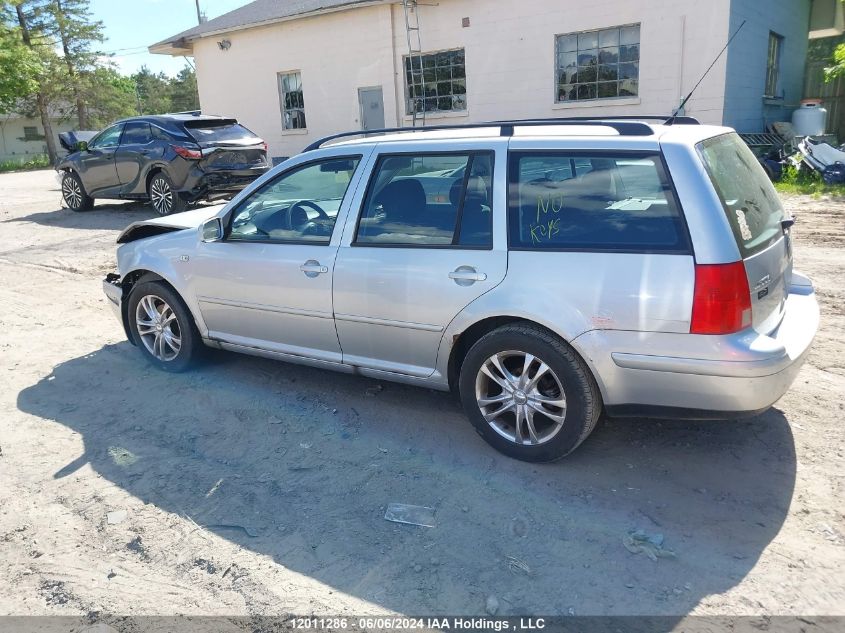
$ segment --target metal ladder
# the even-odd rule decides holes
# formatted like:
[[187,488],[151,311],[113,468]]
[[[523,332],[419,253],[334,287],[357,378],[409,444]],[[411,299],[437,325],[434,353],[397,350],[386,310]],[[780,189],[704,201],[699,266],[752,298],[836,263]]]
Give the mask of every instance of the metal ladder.
[[[411,69],[411,79],[409,83],[408,101],[411,106],[413,127],[425,126],[425,82],[422,64],[422,50],[420,36],[420,28],[418,4],[417,0],[403,0],[403,6],[408,47],[408,59]],[[410,92],[414,87],[418,88],[419,92],[416,98]],[[414,71],[418,66],[419,74]]]

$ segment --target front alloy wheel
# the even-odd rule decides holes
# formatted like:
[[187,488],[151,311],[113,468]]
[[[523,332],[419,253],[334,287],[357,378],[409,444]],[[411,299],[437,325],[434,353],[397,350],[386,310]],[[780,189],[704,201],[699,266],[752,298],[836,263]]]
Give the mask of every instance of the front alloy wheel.
[[548,365],[530,353],[510,350],[493,354],[483,363],[477,374],[475,388],[476,401],[483,417],[494,431],[506,439],[519,445],[537,445],[545,443],[554,438],[563,426],[566,416],[567,403],[561,381]]
[[182,345],[181,329],[175,312],[165,300],[155,295],[144,295],[137,304],[135,313],[136,329],[140,340],[147,350],[153,357],[162,362],[169,362],[175,360],[179,355]]

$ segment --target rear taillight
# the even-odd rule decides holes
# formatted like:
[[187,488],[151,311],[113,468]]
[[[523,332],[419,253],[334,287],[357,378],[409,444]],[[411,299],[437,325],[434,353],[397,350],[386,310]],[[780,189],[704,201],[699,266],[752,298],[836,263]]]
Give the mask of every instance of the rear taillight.
[[269,151],[267,142],[265,141],[261,143],[266,154]]
[[171,145],[171,146],[176,153],[183,158],[191,160],[198,160],[202,159],[202,152],[199,150],[186,148],[181,146]]
[[749,287],[743,262],[739,261],[729,264],[695,265],[695,285],[690,330],[691,334],[730,334],[741,330],[751,325],[752,319],[752,312]]

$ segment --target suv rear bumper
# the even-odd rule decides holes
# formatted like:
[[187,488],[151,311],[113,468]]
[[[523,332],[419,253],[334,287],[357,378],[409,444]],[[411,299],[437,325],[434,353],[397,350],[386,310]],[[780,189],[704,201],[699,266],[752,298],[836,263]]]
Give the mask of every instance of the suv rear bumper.
[[591,331],[575,339],[573,343],[592,367],[610,414],[639,415],[651,408],[664,409],[674,417],[726,417],[759,412],[771,406],[789,389],[804,361],[818,327],[819,309],[810,280],[794,272],[792,285],[786,300],[784,317],[776,330],[767,336],[750,329],[728,336],[714,336],[645,332]]

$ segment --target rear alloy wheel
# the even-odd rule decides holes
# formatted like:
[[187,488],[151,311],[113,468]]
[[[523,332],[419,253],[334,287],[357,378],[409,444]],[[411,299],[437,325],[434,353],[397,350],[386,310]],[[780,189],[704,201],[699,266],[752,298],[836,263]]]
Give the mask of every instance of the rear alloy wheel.
[[472,346],[462,364],[459,377],[459,390],[464,410],[480,435],[497,450],[513,458],[531,462],[547,462],[561,458],[573,451],[592,431],[599,418],[602,407],[600,392],[588,368],[571,347],[547,330],[530,323],[517,323],[501,327],[486,334]]
[[156,366],[167,371],[178,372],[188,368],[201,348],[200,338],[187,307],[173,290],[164,283],[155,281],[139,284],[133,288],[129,300],[128,318],[134,341],[146,358]]
[[172,213],[177,213],[185,210],[186,206],[185,202],[174,189],[172,182],[167,175],[162,172],[155,175],[150,182],[148,194],[152,205],[156,212],[160,215],[168,215]]
[[74,172],[66,171],[61,182],[62,195],[65,203],[72,211],[86,211],[93,208],[93,199],[86,193],[78,176]]

